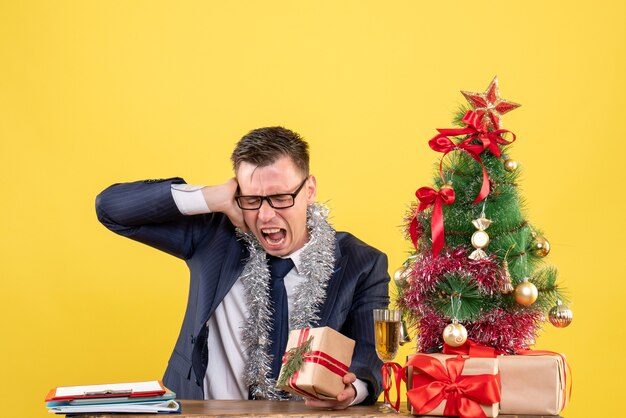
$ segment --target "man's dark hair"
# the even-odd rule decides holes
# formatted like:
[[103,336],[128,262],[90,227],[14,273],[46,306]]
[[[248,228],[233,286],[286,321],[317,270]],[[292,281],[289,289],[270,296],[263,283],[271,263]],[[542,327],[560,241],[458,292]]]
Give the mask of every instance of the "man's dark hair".
[[239,140],[231,156],[233,167],[236,172],[241,162],[251,163],[260,167],[264,167],[272,164],[278,159],[284,156],[290,157],[296,166],[305,175],[309,176],[309,154],[307,142],[297,133],[283,127],[278,126],[276,127],[267,127],[256,129],[251,131]]

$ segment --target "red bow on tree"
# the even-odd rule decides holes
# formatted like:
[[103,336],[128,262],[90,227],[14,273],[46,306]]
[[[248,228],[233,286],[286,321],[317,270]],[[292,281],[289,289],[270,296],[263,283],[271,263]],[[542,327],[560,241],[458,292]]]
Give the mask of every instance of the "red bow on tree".
[[463,418],[487,417],[479,404],[489,405],[499,402],[501,397],[500,390],[499,376],[490,374],[462,376],[465,359],[461,357],[447,359],[445,366],[437,359],[429,356],[421,355],[416,355],[409,361],[405,367],[412,366],[420,371],[412,375],[412,388],[407,391],[407,396],[415,414],[421,415],[433,410],[442,402],[446,401],[444,415],[449,416],[459,416]]
[[454,190],[450,185],[444,184],[438,192],[430,187],[422,187],[417,190],[415,194],[420,203],[410,225],[409,230],[412,241],[416,249],[418,236],[417,231],[417,213],[424,210],[434,204],[431,220],[431,231],[433,254],[437,256],[445,244],[442,204],[453,204],[455,200],[455,195]]
[[[444,153],[440,165],[440,174],[443,179],[442,170],[443,157],[448,153],[454,150],[459,149],[466,152],[481,165],[483,173],[483,177],[481,189],[474,202],[475,204],[485,199],[489,193],[489,181],[487,171],[479,155],[486,149],[496,156],[500,158],[501,152],[499,145],[505,145],[514,142],[516,138],[514,133],[504,129],[500,129],[490,132],[485,124],[480,124],[481,116],[477,113],[473,111],[467,111],[461,121],[467,126],[465,128],[437,129],[439,133],[429,141],[429,145],[433,150]],[[448,136],[459,136],[468,134],[468,138],[457,145]],[[500,136],[504,133],[511,133],[513,139],[509,142]],[[476,138],[481,144],[472,143]]]
[[[499,145],[507,145],[515,141],[516,137],[513,132],[503,129],[498,129],[490,132],[485,124],[480,125],[480,117],[477,113],[470,110],[466,112],[461,121],[467,126],[465,128],[437,129],[441,136],[450,136],[469,135],[471,140],[478,139],[482,144],[482,150],[478,154],[487,149],[498,158],[502,154]],[[514,138],[509,142],[500,136],[505,133],[510,133]]]

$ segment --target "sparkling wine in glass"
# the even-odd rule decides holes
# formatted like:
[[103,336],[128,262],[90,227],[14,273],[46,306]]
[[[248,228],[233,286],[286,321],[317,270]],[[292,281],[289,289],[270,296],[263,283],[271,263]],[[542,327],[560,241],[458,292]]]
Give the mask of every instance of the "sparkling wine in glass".
[[400,336],[401,310],[376,309],[373,311],[374,317],[375,335],[376,351],[379,358],[384,362],[388,362],[393,361],[399,348]]

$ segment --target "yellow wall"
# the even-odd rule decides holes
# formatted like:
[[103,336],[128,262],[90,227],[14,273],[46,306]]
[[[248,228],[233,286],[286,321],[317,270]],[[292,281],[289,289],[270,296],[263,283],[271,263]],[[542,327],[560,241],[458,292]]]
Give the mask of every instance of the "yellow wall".
[[299,131],[310,141],[321,200],[329,202],[337,229],[349,230],[389,254],[391,273],[403,261],[409,248],[398,227],[416,188],[429,183],[437,155],[426,146],[436,127],[448,127],[452,113],[464,100],[458,90],[482,91],[497,73],[503,97],[524,104],[504,118],[505,125],[519,136],[512,155],[524,168],[522,187],[529,219],[545,231],[552,245],[550,261],[560,269],[561,283],[571,291],[575,321],[564,331],[547,326],[536,347],[566,352],[574,369],[574,396],[566,417],[614,415],[621,393],[616,376],[623,375],[624,299],[624,129],[626,86],[625,7],[622,1],[470,1],[195,1],[0,1],[0,228],[0,317],[2,322],[0,385],[3,416],[46,416],[43,397],[53,386],[160,378],[178,331],[186,299],[186,269],[183,262],[107,232],[95,219],[94,196],[113,182],[179,175],[194,183],[218,183],[231,175],[228,157],[235,140],[252,128],[278,123]]

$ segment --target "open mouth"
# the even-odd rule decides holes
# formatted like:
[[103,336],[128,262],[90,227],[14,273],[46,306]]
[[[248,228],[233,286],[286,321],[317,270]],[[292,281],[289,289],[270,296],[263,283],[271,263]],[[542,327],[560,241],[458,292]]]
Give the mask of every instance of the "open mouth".
[[286,230],[281,228],[267,228],[265,229],[261,229],[261,232],[266,242],[271,246],[276,246],[280,245],[284,242],[286,235]]

